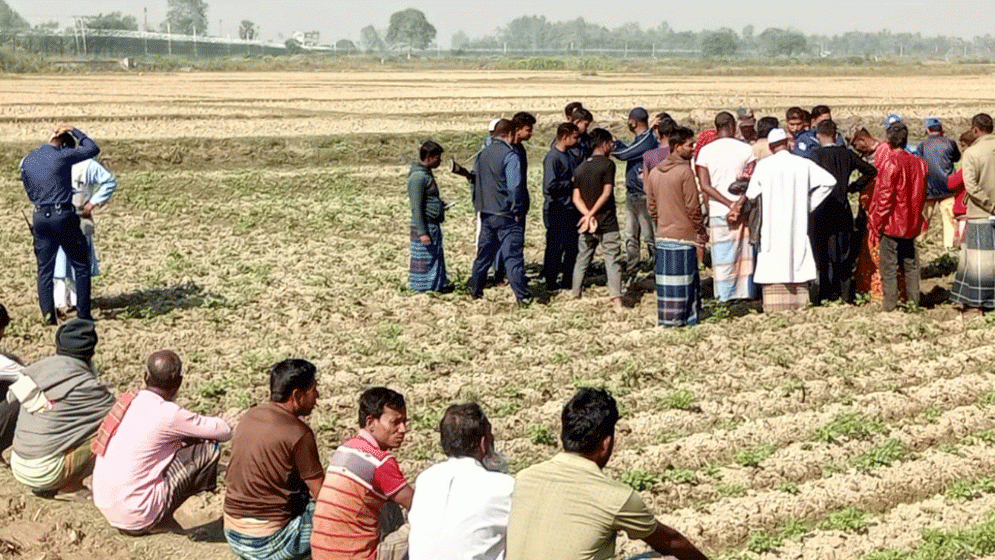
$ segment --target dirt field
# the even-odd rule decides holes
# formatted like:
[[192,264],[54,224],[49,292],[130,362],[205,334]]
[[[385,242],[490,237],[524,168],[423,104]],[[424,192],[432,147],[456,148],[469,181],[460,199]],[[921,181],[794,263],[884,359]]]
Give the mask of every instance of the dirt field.
[[[408,396],[411,434],[397,455],[410,478],[441,456],[435,430],[441,409],[454,401],[479,400],[493,421],[499,446],[514,471],[555,454],[560,406],[579,385],[607,386],[624,411],[619,444],[608,471],[637,488],[660,517],[716,557],[892,560],[922,558],[995,555],[989,539],[995,507],[995,357],[990,318],[962,316],[944,300],[952,263],[939,246],[936,226],[920,248],[935,306],[883,315],[878,304],[832,305],[772,316],[708,304],[710,318],[697,328],[658,329],[651,276],[644,274],[628,288],[629,309],[610,312],[602,280],[579,301],[541,292],[541,303],[519,311],[507,286],[489,289],[481,302],[464,295],[414,295],[407,291],[408,232],[407,165],[422,138],[438,137],[456,159],[467,160],[490,118],[525,108],[541,118],[530,148],[532,200],[539,199],[542,157],[563,104],[578,98],[624,139],[624,114],[636,103],[699,124],[718,111],[750,104],[758,115],[783,115],[786,106],[828,102],[838,120],[880,129],[885,113],[899,112],[911,122],[936,114],[958,135],[971,113],[995,110],[993,75],[865,78],[687,78],[673,76],[487,72],[381,73],[317,73],[25,76],[0,78],[1,299],[14,317],[2,347],[31,362],[52,352],[53,331],[39,321],[30,236],[20,211],[29,207],[16,173],[18,159],[57,121],[72,121],[104,145],[104,158],[118,177],[120,190],[96,218],[103,275],[95,282],[99,373],[118,391],[137,384],[147,353],[162,346],[178,349],[188,367],[180,400],[196,410],[232,417],[267,396],[265,368],[290,355],[317,363],[321,398],[312,418],[323,457],[354,431],[355,398],[369,384],[389,384]],[[0,559],[231,558],[224,542],[191,542],[180,535],[127,538],[108,528],[92,505],[39,500],[21,489],[0,465]],[[474,216],[466,183],[440,171],[442,197],[457,202],[443,227],[451,279],[466,281],[473,252]],[[178,517],[186,527],[204,525],[215,538],[222,493],[188,502]],[[544,243],[540,204],[532,205],[525,253],[534,285]],[[63,96],[68,83],[88,93],[68,103]],[[641,550],[637,543],[623,543],[619,554]]]

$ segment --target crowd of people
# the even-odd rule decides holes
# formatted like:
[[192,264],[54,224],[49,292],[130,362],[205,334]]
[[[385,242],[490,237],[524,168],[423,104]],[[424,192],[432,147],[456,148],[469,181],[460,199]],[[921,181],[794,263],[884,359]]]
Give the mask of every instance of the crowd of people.
[[[534,560],[600,560],[614,558],[618,531],[645,542],[656,553],[684,560],[705,560],[706,556],[677,531],[659,522],[636,491],[603,473],[615,447],[619,410],[613,397],[603,389],[581,388],[562,408],[561,452],[512,476],[502,472],[505,461],[496,450],[493,428],[479,404],[471,402],[449,405],[439,423],[440,445],[447,459],[423,470],[412,485],[392,452],[403,445],[409,427],[405,396],[387,387],[371,387],[358,396],[357,435],[339,445],[322,464],[314,431],[306,421],[319,397],[316,366],[303,359],[286,359],[269,369],[269,400],[250,407],[232,428],[226,419],[198,414],[175,404],[183,383],[183,363],[175,351],[157,350],[148,357],[142,388],[114,396],[94,372],[93,359],[99,339],[94,321],[74,317],[56,330],[55,354],[24,367],[15,356],[0,355],[0,452],[12,446],[9,466],[16,481],[42,499],[71,496],[84,501],[88,495],[107,522],[123,534],[134,537],[166,532],[184,533],[173,514],[190,496],[216,490],[223,442],[230,442],[230,461],[224,470],[223,537],[237,557],[247,560],[402,560]],[[5,308],[0,305],[0,339],[10,321]],[[90,490],[83,482],[92,475]]]
[[[710,262],[715,299],[722,301],[755,299],[760,284],[764,311],[788,310],[829,301],[853,302],[857,293],[868,293],[890,312],[903,300],[919,305],[921,297],[917,241],[921,241],[938,207],[945,250],[960,250],[959,268],[949,297],[965,309],[995,310],[995,139],[990,114],[977,113],[957,142],[947,137],[940,117],[924,119],[921,144],[910,144],[910,126],[896,113],[884,118],[885,140],[879,140],[861,125],[842,133],[827,105],[787,109],[783,123],[774,115],[756,119],[749,108],[716,114],[713,127],[696,134],[663,112],[651,117],[641,106],[630,110],[626,124],[635,137],[627,146],[604,128],[592,128],[594,115],[579,102],[569,103],[543,162],[543,220],[546,231],[542,276],[548,290],[568,290],[575,299],[581,297],[586,272],[599,245],[606,268],[608,297],[614,306],[622,309],[624,283],[644,267],[655,271],[659,325],[688,326],[699,322],[702,294],[699,268]],[[470,171],[453,161],[453,170],[468,179],[478,220],[477,249],[469,285],[472,298],[481,298],[492,266],[497,284],[506,277],[520,305],[529,305],[533,299],[524,271],[524,238],[530,201],[525,143],[532,137],[536,117],[523,111],[509,119],[495,118]],[[427,140],[407,180],[412,214],[410,284],[413,291],[451,291],[446,273],[441,228],[446,209],[433,173],[442,163],[443,146]],[[615,201],[616,164],[612,159],[625,162],[625,217],[623,234]],[[856,217],[848,195],[859,192]]]

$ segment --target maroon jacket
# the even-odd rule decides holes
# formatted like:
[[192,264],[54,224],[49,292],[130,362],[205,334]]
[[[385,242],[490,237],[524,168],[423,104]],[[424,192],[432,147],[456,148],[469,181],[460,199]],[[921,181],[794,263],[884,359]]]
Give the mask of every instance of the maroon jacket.
[[868,218],[873,229],[891,237],[907,239],[915,238],[924,231],[926,225],[923,218],[923,209],[926,192],[927,164],[921,159],[908,153],[902,148],[892,149],[887,152],[879,168]]

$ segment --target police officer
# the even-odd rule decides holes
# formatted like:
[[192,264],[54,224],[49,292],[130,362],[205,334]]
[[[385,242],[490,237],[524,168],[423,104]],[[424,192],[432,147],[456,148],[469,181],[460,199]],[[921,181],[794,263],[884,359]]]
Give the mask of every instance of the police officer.
[[53,292],[53,275],[58,249],[63,248],[75,273],[77,289],[79,318],[92,319],[90,297],[91,288],[89,247],[80,225],[80,219],[72,202],[73,190],[71,175],[72,165],[94,157],[100,152],[99,147],[81,131],[72,126],[64,125],[55,130],[49,142],[25,156],[20,165],[21,176],[27,195],[35,207],[32,230],[38,269],[37,276],[38,298],[43,317],[47,324],[57,324]]

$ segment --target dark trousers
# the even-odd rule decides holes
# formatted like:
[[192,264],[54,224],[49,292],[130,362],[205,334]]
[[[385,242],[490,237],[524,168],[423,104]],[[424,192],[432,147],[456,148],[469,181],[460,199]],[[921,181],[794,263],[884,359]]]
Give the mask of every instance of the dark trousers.
[[46,206],[36,209],[33,216],[33,226],[34,246],[38,270],[37,283],[39,304],[43,315],[49,321],[55,321],[55,307],[53,291],[53,275],[58,249],[62,247],[75,274],[78,307],[78,317],[91,320],[91,268],[89,247],[85,237],[81,230],[79,218],[71,205],[59,206]]
[[578,253],[578,238],[577,223],[582,216],[575,208],[552,202],[544,211],[544,221],[546,228],[546,244],[544,256],[543,275],[549,289],[559,288],[567,290],[571,289],[573,271]]
[[481,228],[477,246],[477,254],[472,267],[470,293],[474,299],[482,297],[488,270],[493,263],[499,251],[506,270],[509,282],[516,297],[519,301],[526,299],[530,294],[524,268],[524,227],[512,217],[492,214],[481,214]]
[[906,285],[906,294],[908,302],[918,304],[920,299],[920,278],[918,258],[914,239],[905,239],[882,235],[880,245],[880,269],[885,311],[890,311],[896,309],[898,296],[898,267],[900,262],[904,270]]
[[0,382],[0,454],[12,444],[20,406],[19,401],[7,402],[6,395],[9,387],[11,383],[5,382]]
[[810,215],[809,235],[818,272],[818,291],[814,305],[824,301],[833,301],[841,299],[848,302],[853,302],[853,283],[857,252],[854,245],[854,219],[850,209],[831,196]]

